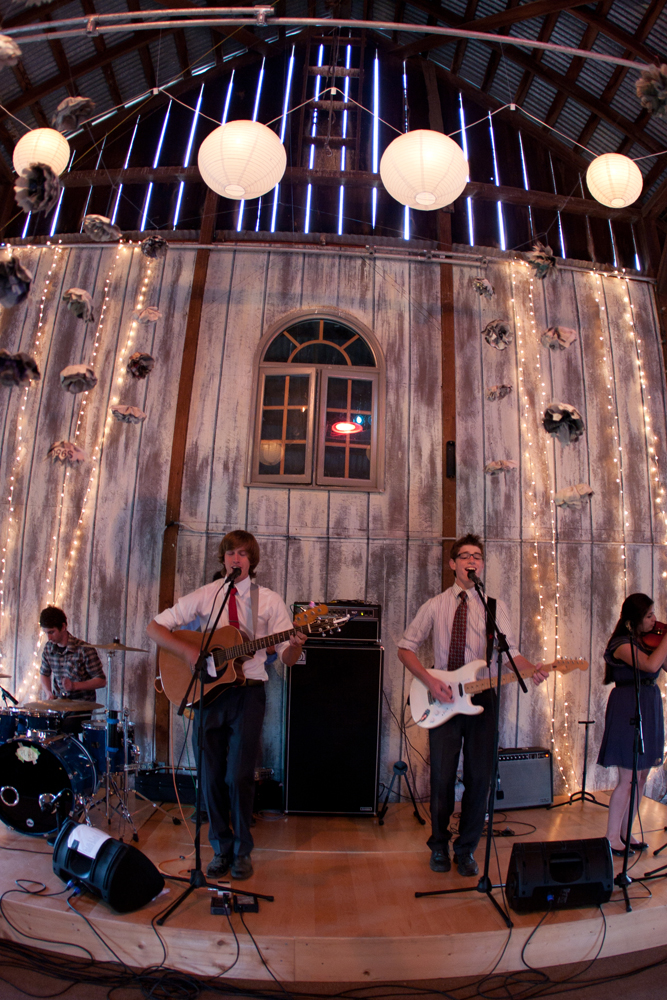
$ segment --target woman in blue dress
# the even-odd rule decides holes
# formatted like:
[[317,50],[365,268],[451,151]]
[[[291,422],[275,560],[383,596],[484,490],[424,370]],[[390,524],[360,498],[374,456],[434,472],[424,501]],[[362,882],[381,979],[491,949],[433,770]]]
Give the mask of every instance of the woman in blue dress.
[[[636,814],[650,768],[662,763],[664,746],[664,726],[661,694],[656,682],[661,669],[667,669],[667,632],[662,638],[657,648],[652,650],[645,644],[642,637],[653,629],[656,620],[651,597],[638,593],[628,596],[622,606],[620,618],[608,643],[604,656],[606,666],[604,684],[614,683],[607,705],[604,731],[597,764],[607,767],[616,766],[618,770],[618,782],[610,797],[607,833],[613,855],[622,856],[627,828],[633,760],[635,697],[633,662],[633,645],[636,665],[640,673],[640,702],[643,728],[644,748],[638,759],[638,785],[633,818]],[[632,846],[641,850],[647,847],[645,843],[631,840]]]

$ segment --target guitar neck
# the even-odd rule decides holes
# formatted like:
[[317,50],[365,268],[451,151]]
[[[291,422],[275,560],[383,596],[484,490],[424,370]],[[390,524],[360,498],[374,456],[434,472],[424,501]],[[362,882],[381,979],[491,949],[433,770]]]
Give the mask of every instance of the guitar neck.
[[[469,682],[464,685],[464,689],[467,694],[476,694],[493,687],[495,688],[497,684],[497,677],[491,677]],[[501,675],[501,684],[503,685],[517,681],[516,675],[512,672]],[[528,679],[535,673],[536,667],[519,670],[519,675],[524,679]],[[552,670],[556,668],[551,664],[548,669]]]
[[252,640],[248,640],[233,647],[213,649],[211,652],[216,666],[220,666],[229,661],[242,656],[250,656],[259,649],[263,649],[286,641],[298,631],[309,632],[309,626],[302,626],[298,628],[294,627],[284,631]]

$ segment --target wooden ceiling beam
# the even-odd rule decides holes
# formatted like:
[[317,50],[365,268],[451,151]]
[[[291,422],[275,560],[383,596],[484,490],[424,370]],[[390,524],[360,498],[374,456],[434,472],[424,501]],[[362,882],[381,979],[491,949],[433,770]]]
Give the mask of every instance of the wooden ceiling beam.
[[[33,89],[32,85],[22,61],[20,61],[11,68],[21,89],[25,95],[29,94]],[[50,127],[50,123],[46,115],[37,100],[29,100],[28,105],[39,126],[44,127]]]
[[[111,64],[106,62],[101,68],[114,105],[119,105],[123,103],[123,98]],[[106,42],[102,36],[95,36],[92,40],[97,53],[103,57],[107,50]],[[97,12],[92,0],[81,0],[83,9],[86,14],[93,15]],[[63,69],[58,62],[58,67],[64,75],[68,70],[67,60],[65,55],[65,66]],[[71,85],[73,90],[75,90],[74,85]]]
[[[435,13],[438,20],[447,26],[483,32],[493,31],[506,26],[510,28],[513,24],[538,17],[545,16],[581,5],[582,0],[533,0],[529,3],[475,20],[467,21],[460,17],[427,0],[411,0],[412,4],[423,11]],[[447,39],[441,35],[426,35],[399,48],[394,52],[402,59],[416,53],[422,53],[447,43]]]
[[[522,105],[525,99],[531,84],[534,78],[534,74],[526,69],[523,74],[520,82],[514,97],[515,103]],[[538,36],[538,41],[549,41],[558,19],[558,13],[553,13],[546,16],[541,26]],[[532,50],[533,57],[537,62],[541,61],[545,51],[541,49]]]
[[[467,46],[467,39],[459,39],[457,42],[454,56],[450,67],[452,72],[458,74],[461,67]],[[478,6],[479,0],[468,0],[464,16],[465,21],[473,20]]]
[[[556,96],[545,118],[546,124],[553,126],[557,120],[568,98],[560,91]],[[585,62],[584,57],[578,56],[572,58],[565,75],[570,82],[576,82]],[[591,49],[599,33],[595,26],[587,25],[585,32],[578,47],[587,50]],[[604,14],[608,12],[614,0],[603,0],[598,6],[598,11]]]
[[175,41],[178,60],[181,71],[185,78],[192,78],[192,73],[186,39],[185,31],[182,29],[177,29],[174,34]]
[[[149,45],[140,46],[138,51],[146,84],[149,89],[154,89],[157,85],[157,77],[150,50]],[[126,0],[127,6],[129,12],[137,12],[141,10],[141,6],[139,0]],[[134,32],[133,36],[138,42],[143,32]],[[166,33],[164,34],[173,34],[173,29]]]
[[[478,182],[469,182],[461,195],[462,199],[470,197],[476,200],[519,205],[558,211],[576,215],[630,221],[638,220],[641,214],[639,209],[609,209],[592,199],[572,197],[544,192]],[[187,167],[172,166],[121,168],[98,170],[73,170],[62,177],[63,187],[111,186],[121,183],[125,185],[155,183],[202,182],[197,164]],[[337,187],[342,184],[355,188],[371,188],[381,186],[378,174],[365,171],[347,171],[311,170],[304,167],[287,167],[282,183],[300,183],[331,187]]]
[[[588,9],[573,9],[571,12],[574,16],[597,29],[597,31],[614,41],[626,50],[651,64],[664,62],[664,52],[662,55],[644,44],[637,34],[631,35],[597,12],[592,12]],[[648,10],[645,16],[652,15],[653,11]]]
[[[501,51],[496,51],[491,53],[487,65],[481,87],[483,91],[488,92],[492,85],[501,61]],[[506,6],[507,10],[512,10],[516,8],[518,4],[518,0],[507,0]],[[511,25],[505,25],[499,29],[499,34],[506,35],[510,32]]]

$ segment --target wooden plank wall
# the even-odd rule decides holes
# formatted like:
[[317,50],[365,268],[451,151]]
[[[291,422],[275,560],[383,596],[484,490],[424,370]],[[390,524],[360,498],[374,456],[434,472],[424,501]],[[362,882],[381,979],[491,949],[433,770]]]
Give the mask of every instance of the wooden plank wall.
[[[530,659],[551,661],[555,654],[590,659],[591,669],[556,678],[524,697],[514,687],[504,703],[502,743],[507,746],[541,745],[555,750],[555,791],[569,793],[581,787],[585,735],[579,719],[591,719],[587,785],[592,788],[612,787],[616,775],[596,765],[609,689],[604,687],[602,655],[625,595],[639,590],[655,596],[657,616],[664,615],[665,521],[651,471],[657,468],[648,448],[664,457],[665,425],[665,383],[652,289],[649,283],[560,269],[538,282],[525,264],[491,257],[483,273],[495,288],[494,298],[479,299],[471,288],[471,269],[456,268],[457,433],[458,449],[457,511],[459,531],[482,531],[487,541],[487,585],[489,594],[508,595],[514,626],[523,651]],[[584,437],[567,448],[548,436],[540,424],[545,407],[555,400],[576,406],[587,428]],[[580,510],[551,507],[553,492],[581,482],[591,485],[595,495]],[[485,343],[480,331],[495,318],[508,320],[516,333],[512,345],[502,353]],[[578,338],[567,350],[554,352],[540,343],[540,334],[552,325],[574,328]],[[481,474],[485,463],[498,459],[515,460],[519,469],[494,478]],[[488,402],[483,389],[501,383],[512,385],[512,394],[500,401]],[[659,798],[667,790],[663,770],[656,769],[650,779],[651,794]]]
[[[212,579],[220,536],[239,525],[257,534],[262,547],[259,581],[293,600],[364,599],[382,604],[386,659],[380,780],[387,781],[394,761],[409,754],[420,796],[428,790],[425,733],[410,728],[408,747],[398,725],[408,684],[395,656],[395,643],[421,603],[441,589],[441,391],[448,391],[440,366],[439,265],[332,253],[242,251],[221,247],[212,252],[205,294],[189,427],[177,561],[176,596]],[[584,736],[577,720],[592,717],[589,787],[609,787],[614,778],[595,765],[608,691],[602,685],[601,654],[624,594],[638,589],[655,594],[660,615],[667,529],[651,474],[666,438],[664,378],[651,285],[562,269],[533,285],[525,264],[491,257],[485,272],[496,289],[493,299],[480,299],[469,284],[475,268],[455,265],[458,531],[479,531],[487,538],[487,590],[507,597],[523,651],[532,659],[554,656],[557,632],[560,653],[590,659],[591,671],[561,677],[524,697],[513,688],[505,699],[502,742],[506,745],[554,745],[558,792],[580,788]],[[36,352],[43,378],[27,392],[0,388],[0,535],[6,567],[0,643],[12,685],[28,698],[38,638],[37,613],[46,600],[48,561],[54,555],[58,586],[75,635],[145,647],[145,626],[157,609],[159,565],[175,401],[194,258],[193,248],[172,249],[144,284],[148,264],[138,250],[89,247],[59,248],[54,268],[54,248],[20,250],[37,277],[26,304],[0,314],[0,347]],[[254,420],[255,350],[264,333],[288,313],[331,308],[373,329],[386,363],[386,479],[383,493],[247,486],[248,442]],[[107,279],[111,283],[95,363],[100,382],[87,398],[79,438],[90,455],[103,438],[99,477],[90,482],[91,462],[69,474],[44,459],[51,441],[74,436],[82,399],[62,392],[57,374],[67,364],[90,360],[97,327],[84,325],[65,310],[60,294],[71,285],[90,289],[99,312]],[[152,755],[153,653],[127,655],[126,695],[145,759]],[[116,372],[143,286],[144,304],[158,305],[164,316],[154,327],[140,327],[132,346],[154,353],[157,366],[146,382],[134,382]],[[282,775],[285,698],[283,676],[272,673],[261,763]],[[554,398],[577,406],[586,424],[586,436],[566,450],[542,431],[541,412]],[[552,510],[552,491],[577,482],[590,482],[595,496],[579,510]],[[500,353],[482,341],[481,330],[491,318],[509,319],[516,335],[509,349]],[[143,425],[106,424],[108,406],[114,395],[149,412]],[[578,339],[567,351],[554,353],[541,345],[538,334],[549,325],[573,327]],[[485,462],[500,458],[517,460],[518,470],[493,479],[482,474]],[[499,382],[513,385],[512,395],[496,403],[485,399],[484,389]],[[663,794],[663,771],[651,777],[653,795]],[[112,693],[118,699],[120,662],[113,664]],[[42,293],[43,335],[34,347]],[[626,318],[630,307],[638,336],[633,338]],[[176,730],[172,742],[178,754],[185,740]],[[9,524],[9,488],[13,481],[13,522]],[[71,550],[78,554],[63,585]],[[19,417],[22,421],[22,449],[17,459]]]

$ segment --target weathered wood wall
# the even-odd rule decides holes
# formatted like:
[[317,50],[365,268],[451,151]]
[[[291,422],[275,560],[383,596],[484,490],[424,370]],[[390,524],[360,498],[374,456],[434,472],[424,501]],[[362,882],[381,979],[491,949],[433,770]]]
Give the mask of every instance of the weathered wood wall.
[[[385,663],[381,780],[388,780],[394,760],[410,755],[420,795],[428,790],[425,733],[409,728],[410,750],[399,729],[407,682],[395,656],[395,644],[420,604],[441,589],[441,393],[449,383],[440,366],[439,265],[423,261],[387,261],[363,254],[250,251],[219,247],[211,255],[203,308],[190,420],[177,557],[176,596],[212,579],[220,536],[238,526],[256,533],[262,546],[258,580],[292,600],[364,599],[382,604]],[[664,380],[651,285],[638,281],[624,282],[563,269],[532,287],[526,266],[492,258],[486,272],[495,288],[494,299],[480,299],[469,284],[474,268],[455,265],[458,529],[486,536],[488,591],[507,598],[524,653],[531,658],[553,658],[557,625],[561,654],[590,658],[592,670],[549,682],[524,698],[513,688],[505,701],[503,744],[552,746],[560,757],[557,791],[579,788],[583,758],[583,718],[591,718],[590,787],[608,787],[613,778],[593,765],[601,736],[607,691],[601,684],[601,654],[625,592],[654,592],[660,613],[666,530],[651,472],[644,404],[660,456],[665,438]],[[0,537],[6,568],[1,636],[3,664],[28,700],[38,639],[37,613],[46,601],[46,577],[54,544],[57,588],[75,634],[99,642],[118,636],[129,645],[146,647],[145,626],[157,609],[158,580],[176,392],[194,259],[193,248],[172,249],[164,262],[153,263],[142,305],[158,305],[164,316],[155,326],[139,327],[131,348],[151,351],[157,364],[146,382],[134,382],[117,371],[149,265],[136,249],[73,247],[61,249],[48,287],[45,282],[55,249],[19,251],[37,276],[27,303],[0,315],[0,347],[36,353],[43,380],[24,391],[0,388],[1,461]],[[247,486],[246,463],[254,413],[255,351],[264,333],[289,312],[332,308],[372,329],[384,353],[386,368],[386,475],[383,493]],[[65,365],[90,360],[97,328],[74,319],[60,299],[72,285],[92,290],[98,314],[110,271],[110,289],[95,365],[100,382],[88,396],[78,439],[90,454],[102,442],[99,480],[89,463],[67,474],[44,457],[53,440],[73,438],[82,398],[61,391],[58,374]],[[126,656],[126,696],[145,758],[152,756],[153,652]],[[540,423],[543,406],[555,399],[576,405],[586,424],[586,436],[566,450],[547,436]],[[261,762],[282,776],[284,682],[273,672]],[[551,510],[552,490],[587,481],[596,493],[580,510]],[[493,318],[507,319],[520,334],[504,353],[485,344],[479,331]],[[106,424],[108,404],[115,396],[149,413],[144,425]],[[552,353],[538,341],[542,330],[555,324],[577,329],[577,340],[567,351]],[[495,479],[483,475],[485,462],[513,458],[519,469]],[[496,403],[486,400],[483,389],[500,382],[513,385],[512,395]],[[624,315],[632,303],[646,385],[640,383],[637,348]],[[44,291],[43,336],[35,352],[37,318]],[[8,523],[10,476],[14,475],[14,522]],[[117,698],[121,662],[113,663],[112,694]],[[71,550],[78,552],[67,579],[63,577]],[[654,795],[662,792],[662,771],[653,778]],[[175,730],[173,744],[180,750],[183,734]],[[17,458],[19,417],[23,449]],[[537,516],[527,493],[535,491]],[[78,518],[90,487],[81,526]]]

